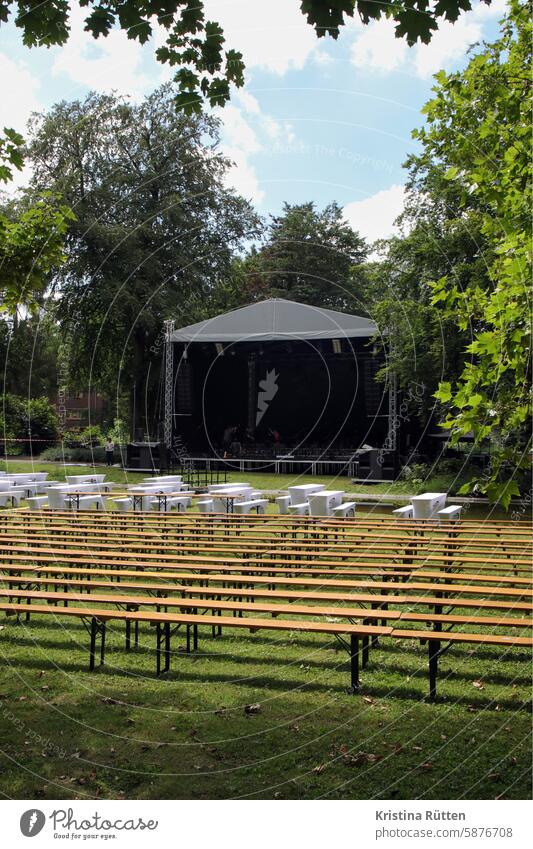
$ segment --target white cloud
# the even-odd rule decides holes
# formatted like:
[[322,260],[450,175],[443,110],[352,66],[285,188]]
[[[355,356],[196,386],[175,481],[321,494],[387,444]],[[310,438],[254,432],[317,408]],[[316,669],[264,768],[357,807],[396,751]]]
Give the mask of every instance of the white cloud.
[[291,143],[296,138],[291,125],[288,121],[279,121],[267,114],[263,113],[256,98],[246,90],[236,90],[233,95],[231,103],[217,113],[222,122],[222,141],[221,148],[224,154],[234,163],[226,178],[226,184],[234,188],[245,197],[257,204],[261,203],[265,194],[261,187],[254,167],[250,159],[254,154],[263,152],[273,142]]
[[4,82],[0,104],[0,128],[6,126],[23,133],[31,112],[40,109],[39,93],[40,83],[38,78],[32,74],[24,63],[14,61],[4,54],[0,52],[0,77]]
[[[4,86],[0,100],[0,133],[4,127],[11,128],[24,135],[27,122],[32,112],[41,110],[41,104],[39,99],[41,86],[38,78],[31,73],[25,63],[14,61],[4,54],[0,52],[0,78],[7,82]],[[8,184],[0,183],[0,191],[10,194],[15,193],[18,188],[27,184],[31,173],[29,166],[25,165],[21,171],[13,168],[13,178]]]
[[429,45],[418,44],[414,48],[413,63],[416,75],[423,78],[429,77],[442,69],[447,69],[461,59],[466,53],[469,47],[482,37],[482,25],[474,19],[463,14],[454,25],[444,21],[440,24]]
[[299,4],[293,0],[268,0],[268,2],[251,2],[251,0],[206,0],[206,18],[218,21],[223,28],[228,47],[241,51],[247,68],[260,68],[282,75],[292,69],[301,69],[317,45],[317,40],[314,30],[307,23],[299,8]]
[[360,30],[351,48],[351,58],[352,64],[359,68],[389,72],[394,70],[405,62],[409,48],[405,41],[394,37],[394,22],[389,19],[371,23]]
[[114,28],[106,38],[101,37],[96,40],[88,33],[84,31],[84,20],[87,15],[87,10],[73,5],[71,15],[71,33],[67,44],[54,50],[55,55],[52,67],[52,74],[66,73],[73,82],[85,87],[103,92],[114,90],[138,98],[151,88],[151,82],[140,70],[144,48],[137,42],[128,39],[125,33]]
[[344,207],[344,216],[353,228],[370,242],[374,242],[378,239],[387,238],[395,234],[394,220],[399,216],[403,209],[404,201],[404,186],[396,184],[387,189],[383,190],[360,201],[351,202]]
[[257,204],[261,203],[264,197],[264,192],[261,188],[257,174],[254,168],[249,161],[245,153],[240,148],[223,145],[223,153],[232,160],[233,166],[226,175],[225,181],[227,186],[234,189],[245,198]]
[[350,30],[355,31],[356,36],[351,48],[351,63],[359,68],[387,73],[400,69],[422,78],[429,77],[441,69],[448,70],[464,57],[469,47],[484,37],[484,24],[488,21],[500,18],[505,11],[505,0],[494,0],[490,6],[480,2],[472,11],[461,14],[455,24],[444,21],[439,21],[439,26],[428,45],[418,43],[410,49],[405,40],[396,38],[394,33],[395,23],[385,18],[364,27],[359,21],[351,25]]

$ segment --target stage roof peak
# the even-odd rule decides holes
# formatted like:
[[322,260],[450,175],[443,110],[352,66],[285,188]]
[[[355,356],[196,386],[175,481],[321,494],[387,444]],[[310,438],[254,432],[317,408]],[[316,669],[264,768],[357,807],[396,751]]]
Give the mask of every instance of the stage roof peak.
[[379,331],[377,325],[369,319],[359,316],[282,299],[270,298],[173,331],[171,338],[173,342],[253,342],[282,340],[293,341],[371,337]]

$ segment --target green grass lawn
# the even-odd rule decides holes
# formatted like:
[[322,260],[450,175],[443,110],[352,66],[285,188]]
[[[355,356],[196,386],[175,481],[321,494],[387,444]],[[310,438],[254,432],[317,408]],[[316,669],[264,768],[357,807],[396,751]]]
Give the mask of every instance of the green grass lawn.
[[[427,704],[426,651],[410,641],[403,644],[386,642],[372,651],[370,666],[362,672],[362,694],[350,697],[345,691],[349,678],[346,653],[325,637],[225,630],[221,638],[211,639],[209,628],[200,629],[199,653],[187,655],[177,650],[184,640],[175,634],[171,672],[160,679],[155,678],[154,631],[142,628],[140,649],[127,655],[121,626],[111,628],[106,665],[94,673],[86,672],[88,635],[80,622],[33,617],[28,625],[4,618],[0,635],[0,722],[3,744],[0,778],[0,793],[14,798],[260,798],[305,799],[383,798],[387,799],[530,798],[531,718],[528,709],[530,681],[527,651],[512,650],[503,659],[496,650],[455,648],[442,658],[438,703]],[[247,713],[246,705],[259,705],[258,713]]]
[[[212,640],[209,628],[200,628],[199,652],[188,655],[183,652],[184,636],[174,635],[171,673],[155,678],[155,634],[143,625],[139,650],[125,653],[123,626],[110,625],[105,667],[88,673],[88,635],[80,621],[34,616],[27,625],[3,616],[0,621],[0,726],[1,746],[0,793],[11,798],[168,798],[391,799],[530,798],[531,730],[530,702],[531,688],[528,651],[468,646],[451,648],[441,660],[437,704],[427,703],[427,649],[413,642],[384,641],[372,651],[370,666],[361,672],[362,690],[356,697],[346,694],[349,673],[346,653],[325,636],[224,629],[223,636]],[[283,489],[292,478],[278,477],[238,474],[264,488]],[[108,477],[119,482],[140,480],[144,475],[110,469]],[[51,478],[63,478],[64,467],[36,463],[33,468],[49,470]],[[9,464],[10,472],[29,467],[17,461]],[[250,713],[246,706],[260,705]],[[84,473],[78,465],[71,472]]]

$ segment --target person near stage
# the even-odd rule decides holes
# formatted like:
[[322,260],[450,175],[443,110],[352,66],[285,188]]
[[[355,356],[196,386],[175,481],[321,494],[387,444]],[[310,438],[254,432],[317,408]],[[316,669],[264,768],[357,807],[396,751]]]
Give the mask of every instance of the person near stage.
[[106,440],[105,446],[106,466],[112,466],[114,462],[114,443],[109,435]]

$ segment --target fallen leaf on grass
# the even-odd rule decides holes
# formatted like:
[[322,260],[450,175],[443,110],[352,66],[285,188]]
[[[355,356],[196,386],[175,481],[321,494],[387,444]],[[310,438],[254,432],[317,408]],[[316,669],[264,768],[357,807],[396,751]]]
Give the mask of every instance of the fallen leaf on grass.
[[325,769],[326,768],[326,764],[321,764],[316,766],[315,766],[312,771],[314,773],[318,774],[322,773]]
[[244,709],[244,713],[248,715],[260,714],[261,710],[261,705],[258,703],[252,703],[254,704],[245,705]]
[[363,752],[359,752],[355,755],[351,755],[347,754],[343,756],[343,762],[349,766],[360,766],[367,763],[375,763],[382,760],[383,756],[378,754]]
[[476,688],[480,690],[482,690],[485,688],[483,682],[479,680],[476,680],[472,682],[472,685]]
[[366,703],[371,705],[375,704],[374,700],[372,698],[365,696],[364,696],[362,700]]
[[433,764],[429,762],[425,762],[419,765],[420,770],[421,769],[428,770],[432,770],[433,768]]

